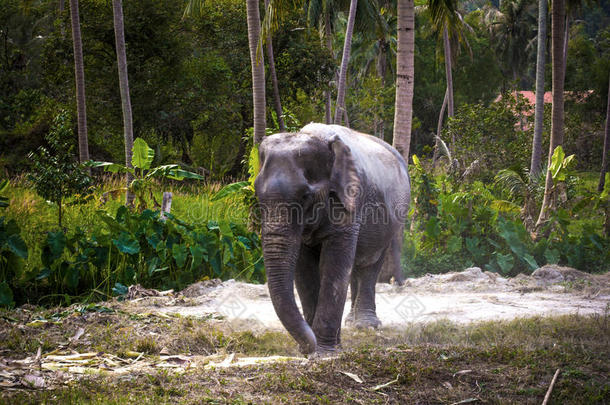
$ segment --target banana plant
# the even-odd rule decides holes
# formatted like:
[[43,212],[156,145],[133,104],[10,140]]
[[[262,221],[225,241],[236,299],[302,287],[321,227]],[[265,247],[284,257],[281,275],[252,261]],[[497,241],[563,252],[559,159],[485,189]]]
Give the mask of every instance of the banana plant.
[[142,138],[136,138],[132,148],[132,167],[128,167],[124,165],[112,162],[90,161],[85,163],[86,166],[96,168],[103,168],[106,172],[115,173],[131,173],[134,179],[128,186],[109,191],[108,194],[115,198],[117,198],[127,190],[131,191],[136,197],[136,204],[139,211],[141,212],[148,208],[147,197],[149,197],[153,204],[153,208],[158,209],[160,205],[154,196],[153,192],[154,184],[153,179],[162,177],[174,180],[195,179],[203,181],[204,177],[196,173],[184,170],[177,164],[163,165],[151,168],[155,153]]

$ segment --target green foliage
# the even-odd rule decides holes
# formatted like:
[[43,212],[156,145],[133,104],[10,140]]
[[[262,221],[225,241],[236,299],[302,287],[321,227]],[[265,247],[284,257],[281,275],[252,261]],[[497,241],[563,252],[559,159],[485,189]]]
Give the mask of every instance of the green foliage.
[[551,159],[551,164],[549,169],[551,172],[552,178],[554,182],[561,182],[565,181],[568,174],[568,169],[574,159],[575,155],[571,155],[566,157],[561,145],[557,146],[553,152]]
[[120,286],[139,283],[147,287],[180,289],[202,278],[223,278],[240,277],[255,282],[265,282],[260,245],[260,240],[256,234],[248,231],[242,226],[231,222],[210,220],[204,226],[192,226],[166,213],[167,219],[161,219],[159,213],[148,210],[138,213],[131,212],[122,205],[113,217],[103,211],[99,211],[99,221],[104,222],[104,227],[93,233],[88,233],[80,228],[68,233],[60,230],[48,232],[40,250],[41,268],[30,272],[30,277],[15,283],[12,287],[19,303],[35,297],[30,294],[32,286],[39,296],[46,291],[52,302],[59,298],[65,300],[72,296],[91,294],[110,296],[114,289],[121,291]]
[[529,161],[532,135],[531,128],[524,130],[524,123],[519,120],[525,120],[530,105],[521,97],[516,98],[505,92],[500,100],[488,106],[481,104],[468,104],[460,106],[456,115],[453,119],[449,120],[447,128],[443,135],[444,140],[455,140],[456,144],[452,148],[453,156],[458,162],[461,172],[474,165],[481,179],[491,180],[496,173],[507,166],[527,167]]
[[[0,273],[2,277],[0,279],[0,307],[4,306],[11,307],[14,303],[12,290],[10,284],[16,278],[20,277],[24,267],[24,262],[28,257],[28,249],[23,239],[20,234],[21,230],[15,220],[6,220],[5,216],[0,216]],[[8,205],[8,198],[0,196],[0,208],[6,208]],[[8,186],[8,180],[4,180],[0,182],[0,192],[4,192]]]
[[[155,184],[153,180],[157,178],[165,178],[175,180],[193,179],[204,180],[203,176],[181,169],[179,165],[175,164],[164,165],[151,168],[155,153],[142,138],[136,138],[132,148],[132,167],[110,162],[103,162],[91,161],[86,163],[86,166],[96,168],[104,168],[105,171],[113,173],[130,173],[135,177],[127,188],[136,196],[138,209],[143,212],[148,206],[147,198],[151,198],[155,208],[161,207],[156,200],[152,191]],[[126,189],[123,188],[110,191],[110,195],[117,196]]]
[[79,193],[85,200],[90,191],[91,179],[86,172],[74,158],[74,147],[70,140],[73,136],[70,126],[72,120],[67,112],[63,111],[54,119],[54,126],[45,138],[49,147],[40,146],[36,152],[29,153],[28,157],[32,162],[32,171],[29,176],[38,194],[45,199],[58,205],[58,221],[60,228],[62,225],[62,206],[65,199]]
[[[409,274],[438,273],[455,270],[474,265],[506,276],[530,272],[547,263],[557,263],[592,272],[608,270],[610,261],[610,237],[604,235],[600,221],[584,222],[577,214],[587,211],[588,215],[605,215],[609,203],[607,193],[580,193],[577,198],[579,202],[566,209],[558,209],[552,216],[547,226],[548,238],[535,240],[525,227],[518,204],[499,198],[506,192],[493,185],[489,186],[481,182],[455,184],[445,176],[434,177],[427,174],[421,161],[416,156],[411,171],[413,178],[413,195],[415,208],[411,221],[410,232],[406,233],[403,255],[403,260]],[[519,204],[525,204],[524,200],[535,198],[526,179],[522,179],[513,171],[501,171],[509,190],[522,190],[522,200],[517,194],[512,198]]]

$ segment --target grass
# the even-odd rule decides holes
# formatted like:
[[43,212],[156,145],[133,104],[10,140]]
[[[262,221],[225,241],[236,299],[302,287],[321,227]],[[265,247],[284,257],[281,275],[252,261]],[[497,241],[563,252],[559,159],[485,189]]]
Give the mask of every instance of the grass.
[[[607,377],[610,372],[610,314],[592,316],[573,315],[548,318],[540,317],[462,325],[443,320],[425,324],[414,324],[403,330],[357,331],[344,328],[343,351],[332,360],[314,360],[305,364],[283,363],[210,371],[197,366],[183,373],[145,370],[124,375],[85,375],[78,379],[43,390],[4,391],[0,396],[0,403],[90,403],[95,404],[152,403],[450,403],[471,399],[484,403],[540,403],[556,369],[562,370],[552,395],[552,403],[573,404],[609,403],[610,399],[610,384]],[[162,348],[169,353],[212,355],[237,352],[247,356],[296,355],[296,344],[286,333],[269,331],[258,333],[238,330],[223,320],[151,316],[122,310],[118,305],[113,312],[78,312],[65,315],[61,323],[36,328],[23,325],[35,317],[51,317],[51,311],[39,308],[22,309],[1,312],[0,337],[5,358],[20,358],[34,354],[38,346],[42,345],[43,353],[66,341],[77,327],[84,327],[87,333],[73,348],[78,351],[102,351],[121,355],[130,350],[143,351],[154,358]],[[358,383],[343,372],[356,373],[364,382]],[[392,382],[381,388],[375,387]]]
[[[230,196],[218,201],[210,201],[214,194],[223,186],[219,183],[185,182],[172,182],[160,183],[154,194],[157,201],[161,204],[163,191],[173,192],[171,211],[174,216],[192,225],[206,224],[210,220],[228,219],[233,222],[247,224],[247,208],[238,198]],[[56,205],[41,199],[24,178],[17,178],[12,180],[5,194],[10,197],[9,206],[0,213],[8,220],[15,219],[21,230],[21,234],[29,249],[29,256],[26,266],[26,272],[41,267],[40,254],[40,247],[46,237],[46,232],[58,229],[57,218],[58,209]],[[80,228],[91,232],[105,227],[99,217],[99,211],[102,210],[114,217],[118,208],[124,204],[124,194],[117,200],[101,197],[106,193],[124,186],[121,179],[115,176],[106,176],[95,190],[94,199],[84,204],[70,205],[70,199],[65,203],[63,226],[70,231]]]

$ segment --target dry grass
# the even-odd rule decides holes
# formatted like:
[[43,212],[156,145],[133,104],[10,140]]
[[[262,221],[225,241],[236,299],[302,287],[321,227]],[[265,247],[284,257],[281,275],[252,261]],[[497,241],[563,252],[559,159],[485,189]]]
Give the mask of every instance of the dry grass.
[[[138,372],[118,377],[90,375],[52,389],[5,391],[0,398],[0,403],[83,403],[104,404],[137,403],[450,403],[471,399],[481,403],[540,403],[556,368],[563,369],[552,395],[553,403],[609,403],[610,314],[585,317],[575,315],[550,318],[529,318],[510,321],[487,322],[462,326],[446,321],[412,325],[404,330],[358,331],[344,330],[344,350],[333,360],[313,360],[306,364],[287,363],[212,371],[196,368],[181,374],[166,371]],[[170,317],[122,312],[119,306],[109,313],[67,311],[57,324],[50,323],[37,327],[25,325],[39,316],[50,319],[53,311],[30,308],[1,312],[0,335],[4,358],[20,358],[34,354],[40,345],[45,353],[66,342],[79,327],[85,328],[85,334],[71,347],[77,351],[101,351],[121,355],[133,349],[155,357],[160,351],[206,355],[238,352],[247,355],[296,355],[296,345],[285,332],[254,333],[234,330],[225,320]],[[344,371],[358,375],[364,382],[360,383],[347,376]],[[372,388],[393,381],[377,391]]]

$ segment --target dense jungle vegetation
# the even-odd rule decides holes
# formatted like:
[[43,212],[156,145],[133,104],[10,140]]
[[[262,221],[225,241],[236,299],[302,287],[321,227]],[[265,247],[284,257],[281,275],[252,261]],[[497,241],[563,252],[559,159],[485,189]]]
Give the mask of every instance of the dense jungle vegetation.
[[[98,300],[125,293],[130,284],[176,290],[203,278],[239,278],[254,282],[265,282],[259,235],[250,214],[253,204],[252,181],[256,173],[256,131],[246,1],[220,0],[211,2],[152,0],[123,2],[121,19],[129,80],[125,94],[116,15],[110,2],[91,0],[76,1],[0,0],[0,178],[0,305],[71,303],[76,300]],[[546,263],[558,263],[589,272],[610,271],[610,182],[602,167],[604,137],[608,137],[607,111],[610,64],[610,1],[568,1],[565,17],[565,109],[563,142],[548,155],[553,118],[550,97],[544,106],[541,145],[543,170],[530,166],[535,126],[533,93],[537,68],[538,1],[530,0],[450,0],[440,21],[436,2],[415,1],[414,89],[408,155],[413,186],[411,211],[403,249],[403,266],[406,275],[445,272],[475,265],[507,276],[532,271]],[[271,2],[279,21],[271,34],[274,65],[270,65],[269,48],[262,44],[258,53],[264,56],[267,133],[297,129],[311,121],[325,122],[327,95],[334,109],[351,2],[348,1]],[[397,74],[397,2],[377,0],[359,1],[356,13],[345,90],[343,124],[393,143]],[[83,159],[79,108],[70,6],[79,5],[86,107],[87,159]],[[551,92],[554,79],[551,46],[551,11],[549,7],[543,75],[545,91]],[[165,191],[174,194],[170,214],[162,215],[159,208]],[[554,196],[544,215],[538,216],[547,194]],[[127,130],[125,95],[130,96],[129,118],[133,125]],[[266,10],[262,2],[255,2],[263,19]],[[124,173],[133,177],[126,192]],[[131,131],[133,145],[126,146],[126,134]]]

